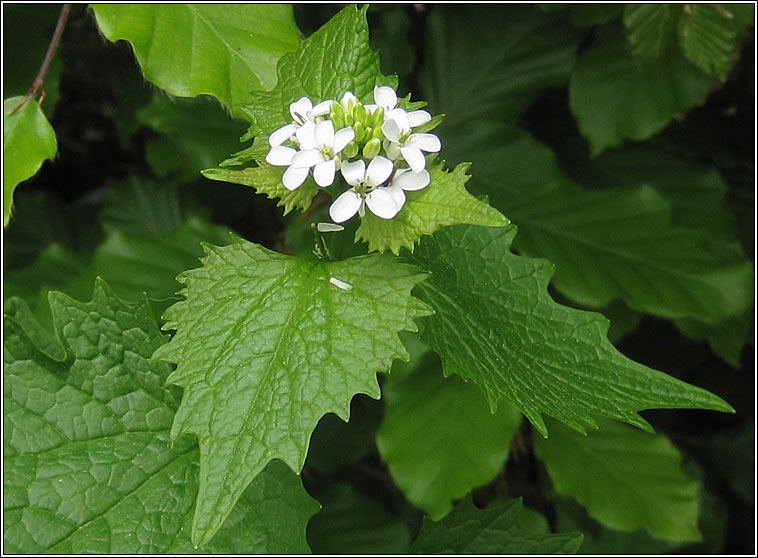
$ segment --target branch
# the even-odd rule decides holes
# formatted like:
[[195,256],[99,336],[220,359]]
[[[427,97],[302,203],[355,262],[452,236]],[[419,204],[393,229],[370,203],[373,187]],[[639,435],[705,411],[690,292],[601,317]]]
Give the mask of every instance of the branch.
[[[42,87],[44,83],[44,79],[48,71],[61,37],[70,9],[70,4],[64,4],[59,17],[53,37],[47,51],[45,58],[35,79],[32,86],[27,92],[25,96],[9,113],[9,115],[14,113],[20,106],[31,100]],[[44,100],[44,92],[42,98]]]

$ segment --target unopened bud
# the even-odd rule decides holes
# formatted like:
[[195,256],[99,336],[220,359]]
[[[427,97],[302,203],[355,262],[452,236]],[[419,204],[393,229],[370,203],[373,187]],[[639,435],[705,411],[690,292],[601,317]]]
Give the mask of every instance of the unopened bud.
[[364,143],[367,138],[366,131],[365,127],[361,121],[356,120],[352,127],[355,132],[355,141],[358,143]]
[[359,148],[355,141],[351,141],[343,150],[343,152],[346,158],[350,159],[351,158],[356,157],[359,151]]
[[382,107],[378,107],[373,113],[371,119],[371,126],[376,129],[381,127],[384,121],[384,111]]
[[381,142],[378,138],[374,138],[367,143],[364,147],[362,151],[363,156],[367,159],[372,159],[378,155],[381,149]]
[[355,122],[360,122],[364,124],[368,123],[366,121],[367,112],[365,108],[362,104],[356,104],[353,110],[353,115]]

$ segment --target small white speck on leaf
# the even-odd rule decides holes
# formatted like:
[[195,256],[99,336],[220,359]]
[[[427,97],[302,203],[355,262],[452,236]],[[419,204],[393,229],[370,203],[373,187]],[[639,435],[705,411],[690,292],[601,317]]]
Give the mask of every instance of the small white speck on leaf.
[[341,289],[347,291],[352,290],[353,286],[345,282],[331,276],[329,282]]

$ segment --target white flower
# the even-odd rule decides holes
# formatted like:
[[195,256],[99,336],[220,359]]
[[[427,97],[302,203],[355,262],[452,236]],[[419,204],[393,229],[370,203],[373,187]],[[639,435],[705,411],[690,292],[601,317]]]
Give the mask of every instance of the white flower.
[[423,133],[411,133],[411,128],[423,124],[431,119],[431,115],[425,111],[415,111],[408,113],[401,109],[394,109],[386,115],[382,130],[388,141],[385,146],[388,156],[393,159],[404,158],[413,172],[419,173],[425,166],[425,159],[422,152],[439,152],[441,145],[439,138],[435,134]]
[[372,113],[376,111],[377,108],[382,108],[385,114],[396,108],[398,99],[395,91],[391,87],[385,86],[375,86],[374,91],[374,98],[375,104],[371,104],[365,105],[365,108]]
[[324,115],[329,114],[332,101],[328,100],[321,102],[314,107],[310,99],[306,97],[304,97],[290,104],[290,113],[294,121],[274,131],[269,138],[269,142],[272,147],[278,146],[295,135],[296,130],[308,122],[315,122],[316,118]]
[[374,96],[375,104],[364,105],[366,109],[373,113],[378,108],[382,108],[385,115],[385,120],[392,117],[393,113],[397,114],[402,113],[406,115],[409,121],[410,127],[417,127],[431,120],[431,114],[423,110],[416,110],[409,113],[401,109],[397,108],[398,100],[395,90],[388,86],[375,86],[374,91]]
[[372,212],[382,218],[389,219],[395,216],[402,206],[403,199],[399,205],[396,190],[403,194],[401,189],[392,189],[380,186],[391,177],[394,167],[393,163],[384,157],[376,156],[366,168],[364,160],[359,160],[342,164],[341,171],[344,178],[353,187],[340,195],[331,206],[329,212],[331,217],[335,222],[340,223],[350,219],[357,212],[363,217],[366,204]]
[[350,127],[343,128],[335,133],[333,124],[331,120],[325,120],[315,124],[311,122],[306,122],[295,132],[302,150],[293,154],[290,168],[284,173],[283,182],[288,189],[293,190],[300,186],[307,176],[309,170],[312,166],[315,181],[320,186],[324,187],[329,186],[333,183],[337,165],[338,155],[355,137],[355,131]]

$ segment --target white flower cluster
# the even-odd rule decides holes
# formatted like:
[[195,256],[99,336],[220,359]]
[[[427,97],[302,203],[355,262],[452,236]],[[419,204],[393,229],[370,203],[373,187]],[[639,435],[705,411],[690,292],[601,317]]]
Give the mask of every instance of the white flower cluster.
[[366,205],[378,218],[391,219],[400,211],[406,201],[405,192],[423,189],[430,184],[424,153],[438,153],[442,144],[437,136],[429,133],[414,133],[414,129],[429,122],[432,118],[428,111],[418,110],[408,112],[398,106],[397,94],[391,87],[377,86],[374,90],[374,104],[362,105],[351,92],[346,92],[339,102],[327,100],[314,105],[309,98],[303,97],[289,106],[293,121],[273,132],[269,138],[271,148],[265,160],[272,165],[287,166],[282,179],[284,186],[291,191],[299,188],[311,173],[316,183],[322,187],[332,186],[341,173],[347,188],[332,204],[329,211],[331,218],[340,224],[357,214],[364,217]]

